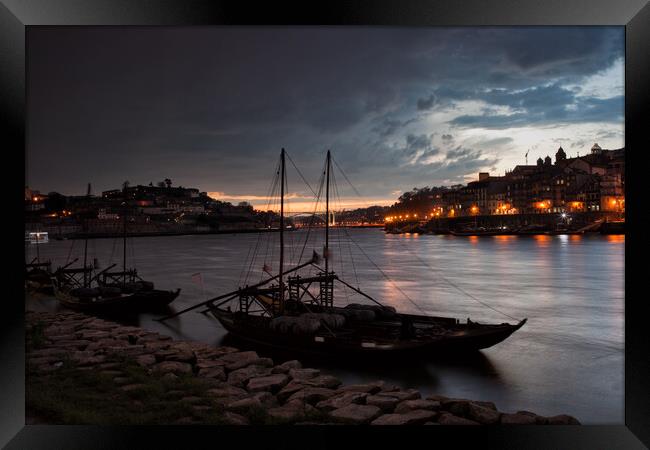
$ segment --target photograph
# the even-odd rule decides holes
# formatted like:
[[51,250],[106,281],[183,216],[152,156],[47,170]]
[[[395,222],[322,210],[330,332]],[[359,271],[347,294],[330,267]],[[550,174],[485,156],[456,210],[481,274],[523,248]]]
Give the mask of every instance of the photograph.
[[26,29],[25,220],[25,423],[40,425],[498,425],[625,425],[624,397],[626,192],[625,187],[625,28],[621,26],[503,26],[453,27],[281,26],[170,27],[33,26]]
[[646,112],[649,104],[650,7],[647,0],[564,0],[559,4],[434,0],[382,0],[299,4],[214,1],[55,0],[0,0],[0,113],[8,178],[6,299],[3,314],[0,384],[0,447],[12,449],[162,448],[210,448],[231,443],[239,448],[393,448],[404,445],[528,449],[645,449],[650,443],[644,253]]

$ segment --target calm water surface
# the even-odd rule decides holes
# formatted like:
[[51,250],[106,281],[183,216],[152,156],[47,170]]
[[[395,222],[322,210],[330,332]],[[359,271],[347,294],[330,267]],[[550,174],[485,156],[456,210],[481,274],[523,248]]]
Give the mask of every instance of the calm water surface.
[[[373,297],[404,312],[445,316],[499,323],[514,320],[499,312],[518,319],[528,317],[527,324],[504,342],[470,357],[411,361],[389,364],[355,363],[335,359],[302,361],[351,383],[382,379],[402,386],[419,388],[423,395],[438,393],[450,396],[494,401],[501,411],[531,410],[546,415],[568,413],[590,424],[623,424],[624,340],[624,236],[515,236],[463,237],[424,235],[387,235],[377,229],[332,230],[331,244],[335,271],[353,285],[358,285]],[[170,310],[176,311],[215,295],[236,289],[239,284],[258,282],[265,262],[277,271],[277,234],[223,235],[129,238],[128,260],[144,278],[155,282],[159,289],[183,288]],[[223,328],[212,317],[191,311],[165,323],[157,323],[150,314],[142,314],[130,323],[180,338],[198,340],[217,345],[230,339]],[[82,255],[84,241],[53,241],[39,246],[40,257],[53,260],[53,268]],[[114,261],[121,265],[122,241],[111,239],[89,240],[89,258],[98,258],[102,268]],[[297,262],[306,234],[298,231],[287,234],[288,260]],[[27,307],[34,310],[55,310],[59,307],[53,299],[30,300]],[[322,231],[311,233],[303,258],[322,247]],[[367,302],[350,291],[338,291],[337,302]],[[194,273],[202,273],[203,286],[191,279]],[[34,257],[34,244],[27,251]],[[501,312],[482,306],[478,300]]]

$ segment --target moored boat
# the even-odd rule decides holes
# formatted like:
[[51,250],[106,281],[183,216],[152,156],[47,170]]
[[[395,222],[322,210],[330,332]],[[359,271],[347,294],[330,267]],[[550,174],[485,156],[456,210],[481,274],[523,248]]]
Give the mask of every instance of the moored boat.
[[[283,232],[284,214],[285,152],[283,148],[278,172],[280,191],[280,244],[278,273],[251,286],[245,286],[157,320],[166,320],[199,307],[206,307],[205,312],[210,312],[228,332],[253,344],[289,351],[324,353],[336,355],[345,353],[370,356],[421,353],[429,355],[447,351],[474,351],[496,345],[526,324],[526,318],[515,323],[486,324],[468,320],[464,322],[456,318],[401,313],[389,306],[384,305],[365,292],[349,283],[330,269],[329,220],[325,221],[324,267],[320,265],[321,258],[314,249],[311,259],[285,270]],[[334,304],[335,283],[361,296],[374,304],[353,303],[342,307]],[[320,192],[325,181],[325,217],[329,218],[331,153],[328,151]],[[264,263],[263,271],[271,276],[270,268]],[[306,276],[300,273],[311,270]]]

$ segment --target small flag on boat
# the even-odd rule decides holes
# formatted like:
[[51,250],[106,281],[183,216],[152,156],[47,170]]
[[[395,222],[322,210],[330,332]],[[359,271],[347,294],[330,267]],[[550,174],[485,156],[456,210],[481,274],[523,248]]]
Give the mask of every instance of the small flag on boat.
[[323,257],[326,259],[330,259],[332,258],[332,254],[330,249],[324,247],[323,252]]
[[264,265],[262,270],[270,275],[271,275],[271,271],[272,269],[269,265],[265,264]]
[[317,264],[319,264],[321,260],[321,259],[318,253],[314,250],[313,252],[312,259],[312,263]]
[[195,273],[191,275],[191,278],[193,282],[198,284],[202,284],[202,277],[201,273]]

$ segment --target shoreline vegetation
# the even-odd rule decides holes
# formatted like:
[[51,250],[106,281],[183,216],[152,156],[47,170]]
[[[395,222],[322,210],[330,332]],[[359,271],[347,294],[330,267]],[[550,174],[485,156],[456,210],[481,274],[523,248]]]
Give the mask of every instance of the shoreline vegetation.
[[417,390],[391,385],[382,381],[344,386],[341,381],[314,368],[304,368],[298,360],[285,361],[279,364],[252,351],[243,351],[227,346],[214,347],[204,343],[174,340],[168,336],[131,326],[127,326],[75,312],[40,312],[26,311],[26,423],[121,425],[166,424],[249,425],[321,425],[325,424],[386,425],[580,424],[576,418],[564,414],[548,417],[525,411],[511,413],[499,411],[493,402],[451,398],[440,395],[423,395]]

